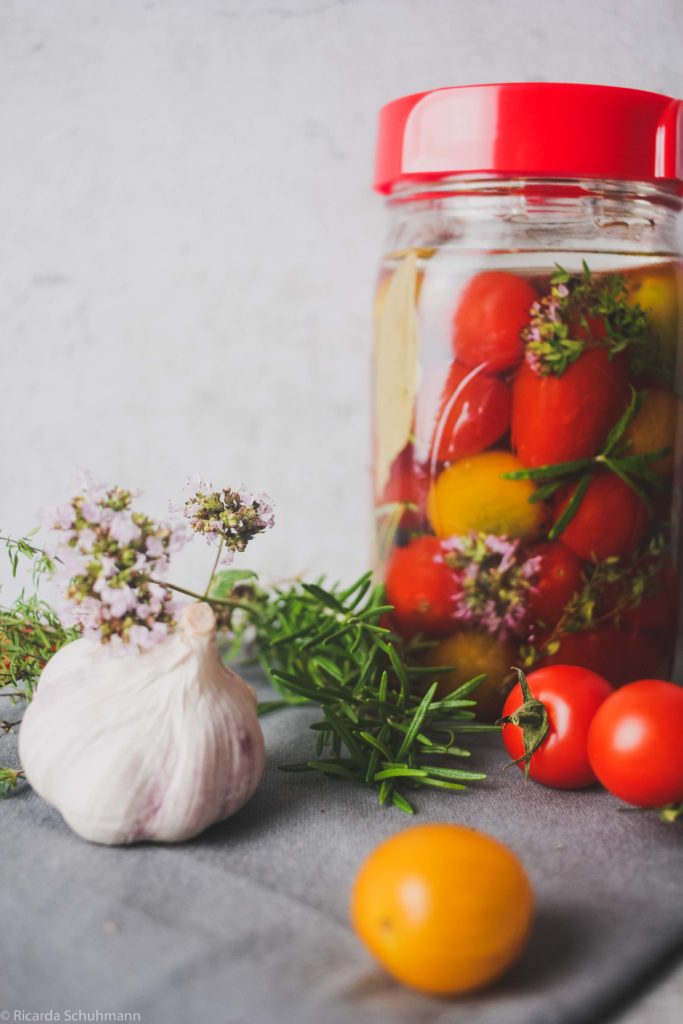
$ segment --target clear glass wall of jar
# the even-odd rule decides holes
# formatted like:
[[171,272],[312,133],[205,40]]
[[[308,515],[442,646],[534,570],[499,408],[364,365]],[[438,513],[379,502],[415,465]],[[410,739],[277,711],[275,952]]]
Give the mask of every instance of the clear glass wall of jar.
[[497,718],[515,666],[530,668],[553,663],[577,664],[600,672],[615,686],[640,677],[671,678],[677,639],[682,469],[680,209],[678,190],[667,184],[617,180],[460,175],[394,187],[388,201],[391,224],[378,281],[375,304],[374,465],[375,562],[394,608],[392,626],[429,665],[454,667],[440,675],[442,693],[479,673],[487,674],[477,699],[482,717]]

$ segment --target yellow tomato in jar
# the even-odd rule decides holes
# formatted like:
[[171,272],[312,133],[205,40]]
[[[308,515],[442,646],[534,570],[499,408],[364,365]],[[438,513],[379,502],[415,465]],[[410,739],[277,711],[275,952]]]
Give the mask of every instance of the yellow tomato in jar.
[[673,262],[660,265],[642,268],[625,274],[629,305],[638,304],[646,314],[656,336],[666,351],[675,353],[679,331],[679,319],[681,315],[679,293],[680,284],[678,279],[680,271]]
[[425,664],[435,666],[454,666],[451,671],[439,674],[438,697],[443,698],[461,685],[478,675],[483,674],[487,677],[470,696],[476,703],[475,710],[478,718],[488,721],[495,721],[500,715],[505,698],[514,680],[513,666],[518,659],[517,651],[512,643],[493,636],[481,629],[467,628],[454,633],[429,649]]
[[673,448],[675,443],[676,427],[680,402],[671,391],[653,389],[648,391],[641,407],[624,435],[626,455],[640,455],[653,453],[669,447],[671,452],[655,462],[648,464],[656,471],[662,474],[672,474],[674,466]]
[[394,978],[406,985],[428,994],[445,995],[467,992],[492,982],[514,962],[522,951],[530,929],[533,913],[533,892],[521,862],[505,845],[485,834],[455,824],[426,824],[401,831],[379,845],[367,858],[357,876],[351,898],[351,921],[362,942]]
[[524,465],[510,452],[491,451],[462,459],[443,470],[431,487],[428,500],[428,516],[435,533],[442,539],[475,531],[515,538],[529,538],[535,536],[542,524],[544,513],[542,504],[529,501],[536,489],[532,481],[504,479],[504,474],[525,469]]

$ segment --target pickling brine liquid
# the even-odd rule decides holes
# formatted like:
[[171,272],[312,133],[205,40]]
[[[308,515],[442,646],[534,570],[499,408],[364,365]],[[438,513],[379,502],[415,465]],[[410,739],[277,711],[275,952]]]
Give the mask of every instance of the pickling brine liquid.
[[497,718],[516,665],[527,669],[554,663],[579,665],[597,671],[616,686],[643,677],[672,677],[678,612],[681,473],[680,403],[676,385],[680,314],[680,269],[672,260],[627,254],[559,252],[474,254],[444,249],[407,249],[383,263],[376,295],[375,380],[375,477],[376,559],[394,609],[391,626],[428,665],[451,667],[437,674],[444,694],[479,673],[487,677],[476,693],[480,716]]

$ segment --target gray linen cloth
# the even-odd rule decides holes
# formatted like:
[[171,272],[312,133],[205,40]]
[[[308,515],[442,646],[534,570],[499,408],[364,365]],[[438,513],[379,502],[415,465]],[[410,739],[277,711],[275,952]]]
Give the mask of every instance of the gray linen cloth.
[[[578,794],[553,791],[524,781],[516,768],[503,773],[506,757],[497,735],[471,741],[472,762],[491,774],[464,793],[428,792],[418,795],[419,815],[412,820],[395,809],[379,809],[372,791],[312,775],[285,774],[276,766],[312,756],[314,736],[306,727],[315,715],[310,709],[287,709],[263,720],[268,746],[268,768],[259,792],[239,814],[193,841],[174,846],[97,847],[75,837],[57,814],[25,786],[0,804],[0,919],[4,928],[0,954],[0,1020],[19,1020],[14,1011],[73,1013],[129,1012],[145,1024],[498,1024],[565,1024],[598,1021],[683,942],[683,830],[662,824],[654,814],[620,812],[616,801],[597,789]],[[461,1000],[429,999],[396,986],[373,962],[350,929],[347,909],[350,887],[363,858],[380,840],[416,821],[456,821],[490,832],[515,850],[525,863],[538,900],[534,933],[522,961],[492,989]],[[8,763],[15,740],[0,739],[0,762]],[[453,884],[467,886],[467,878],[453,878]]]

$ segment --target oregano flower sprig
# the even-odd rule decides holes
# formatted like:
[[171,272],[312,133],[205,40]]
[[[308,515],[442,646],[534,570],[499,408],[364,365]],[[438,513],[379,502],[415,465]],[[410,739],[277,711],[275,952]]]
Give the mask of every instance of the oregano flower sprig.
[[[166,581],[170,556],[189,540],[185,526],[160,523],[132,508],[134,493],[121,487],[106,487],[86,478],[78,494],[65,505],[46,510],[43,517],[51,533],[50,552],[55,558],[55,576],[66,581],[64,623],[78,627],[84,636],[96,637],[104,643],[140,652],[165,639],[175,626],[176,606],[173,591],[202,597]],[[218,544],[223,563],[231,561],[235,551],[244,551],[251,538],[274,525],[272,502],[264,494],[254,495],[244,489],[216,489],[197,480],[197,489],[186,502],[183,509],[191,530]],[[217,556],[205,595],[209,592],[218,562]]]
[[564,280],[564,271],[561,280],[557,280],[557,274],[552,277],[550,294],[541,298],[531,306],[531,320],[522,333],[522,339],[525,345],[525,357],[528,364],[537,374],[544,376],[553,373],[559,376],[564,373],[568,366],[579,357],[584,347],[584,342],[570,336],[570,330],[566,315],[569,304],[569,290]]
[[584,261],[582,274],[574,276],[559,265],[550,280],[550,292],[532,305],[530,322],[522,333],[526,361],[537,374],[561,376],[571,364],[577,360],[588,345],[606,347],[611,357],[627,350],[635,373],[648,369],[662,377],[670,376],[671,367],[662,365],[662,355],[659,347],[653,345],[647,315],[640,305],[630,301],[625,279],[619,274],[595,276]]
[[132,650],[145,650],[164,639],[174,627],[176,610],[172,593],[164,584],[170,554],[182,548],[186,539],[184,529],[157,522],[132,508],[133,492],[120,487],[106,487],[86,478],[78,494],[63,506],[45,510],[42,517],[50,530],[49,549],[55,560],[55,578],[66,581],[65,604],[61,617],[65,624],[79,627],[83,635],[97,638],[114,646],[127,646]]
[[518,634],[524,626],[527,618],[527,603],[530,592],[534,590],[540,569],[541,559],[536,557],[525,558],[521,553],[521,541],[499,536],[473,532],[465,536],[450,538],[445,545],[448,550],[444,560],[450,567],[457,570],[461,589],[454,606],[454,619],[463,624],[473,624],[505,639]]
[[235,553],[244,551],[251,539],[274,526],[274,512],[271,499],[264,493],[255,494],[245,488],[232,489],[228,488],[216,489],[210,484],[196,478],[190,482],[194,487],[194,494],[184,503],[183,512],[193,532],[201,535],[211,544],[218,544],[220,554],[217,561],[225,565],[231,564]]

